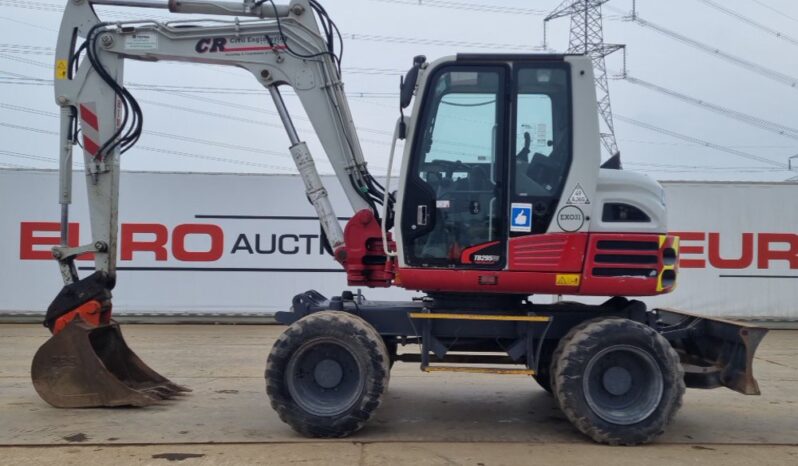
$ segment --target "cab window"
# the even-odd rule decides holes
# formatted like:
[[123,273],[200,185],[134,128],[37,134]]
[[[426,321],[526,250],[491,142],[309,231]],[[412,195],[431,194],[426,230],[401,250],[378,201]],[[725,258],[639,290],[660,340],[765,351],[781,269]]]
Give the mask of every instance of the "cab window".
[[567,73],[563,68],[529,68],[519,70],[517,76],[516,114],[514,168],[514,191],[517,196],[532,197],[558,197],[566,177],[570,160],[570,121],[568,109],[568,96]]
[[[420,137],[416,142],[416,159],[412,175],[421,183],[419,192],[410,194],[408,199],[419,197],[417,202],[407,202],[406,218],[412,219],[407,236],[415,237],[408,243],[409,260],[432,265],[458,266],[470,262],[467,252],[475,246],[501,240],[502,205],[500,194],[502,157],[498,157],[502,139],[504,112],[504,76],[502,70],[483,67],[467,69],[453,67],[438,74],[423,111]],[[501,254],[479,255],[493,258],[484,266],[498,266],[503,259]],[[422,192],[429,193],[429,202],[420,197]]]

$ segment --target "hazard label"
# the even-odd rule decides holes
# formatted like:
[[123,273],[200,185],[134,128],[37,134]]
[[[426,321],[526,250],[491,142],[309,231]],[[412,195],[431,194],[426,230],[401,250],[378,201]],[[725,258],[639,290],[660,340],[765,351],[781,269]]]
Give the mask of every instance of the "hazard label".
[[57,59],[55,66],[55,79],[59,80],[63,80],[67,79],[68,68],[68,64],[67,60],[61,59]]
[[577,184],[575,188],[569,198],[567,202],[569,204],[591,204],[588,197],[583,189],[580,184]]
[[563,286],[576,287],[580,285],[580,281],[581,277],[579,274],[556,274],[556,286]]

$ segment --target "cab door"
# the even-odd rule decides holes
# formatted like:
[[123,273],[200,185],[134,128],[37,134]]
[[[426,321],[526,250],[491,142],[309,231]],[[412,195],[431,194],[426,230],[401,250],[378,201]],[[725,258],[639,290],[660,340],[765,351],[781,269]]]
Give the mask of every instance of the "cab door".
[[572,142],[572,118],[570,92],[569,66],[561,61],[532,61],[517,63],[514,68],[514,82],[511,136],[512,143],[510,169],[510,238],[546,233],[555,217],[555,211],[561,199],[571,164]]
[[453,64],[434,70],[426,89],[417,126],[415,130],[405,184],[401,226],[405,264],[411,267],[471,268],[500,269],[505,265],[507,227],[505,220],[506,198],[507,103],[509,70],[505,66]]

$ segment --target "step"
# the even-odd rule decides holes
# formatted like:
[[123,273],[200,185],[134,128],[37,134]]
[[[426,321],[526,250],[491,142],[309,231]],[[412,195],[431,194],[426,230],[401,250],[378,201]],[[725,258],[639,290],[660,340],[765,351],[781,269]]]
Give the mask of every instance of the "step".
[[532,322],[549,322],[552,318],[548,316],[507,315],[477,314],[453,313],[410,313],[409,316],[414,319],[438,319],[461,320],[503,321]]
[[427,372],[454,372],[471,373],[488,374],[511,375],[524,375],[531,376],[535,375],[535,371],[530,369],[510,368],[486,367],[462,366],[449,366],[437,365],[435,366],[422,366],[422,371]]

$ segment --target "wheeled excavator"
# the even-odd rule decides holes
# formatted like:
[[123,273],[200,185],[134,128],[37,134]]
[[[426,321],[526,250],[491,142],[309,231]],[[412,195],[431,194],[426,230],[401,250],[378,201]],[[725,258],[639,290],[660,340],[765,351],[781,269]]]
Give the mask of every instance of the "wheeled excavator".
[[[267,356],[266,393],[279,417],[299,433],[313,437],[344,437],[361,429],[381,403],[394,362],[418,363],[423,372],[459,372],[530,376],[546,389],[576,428],[596,441],[611,444],[644,444],[659,435],[680,407],[685,387],[712,388],[724,386],[744,394],[760,394],[752,372],[752,357],[766,329],[664,309],[650,309],[636,298],[672,292],[677,283],[679,239],[667,230],[665,193],[658,182],[620,167],[618,155],[602,165],[596,96],[590,57],[566,54],[460,54],[431,61],[418,55],[401,81],[389,168],[399,139],[405,141],[398,182],[389,170],[383,184],[370,174],[347,101],[340,66],[340,33],[324,7],[317,0],[293,0],[286,5],[269,0],[219,1],[168,0],[67,0],[55,56],[55,100],[60,109],[60,168],[61,244],[53,249],[65,285],[47,310],[44,324],[53,334],[33,358],[32,383],[42,398],[57,408],[147,406],[189,391],[152,370],[129,349],[110,313],[116,274],[120,157],[137,142],[143,126],[142,110],[122,79],[125,60],[190,62],[233,66],[247,70],[268,91],[287,133],[290,153],[321,224],[326,250],[344,269],[349,286],[359,289],[396,286],[422,292],[423,298],[397,302],[371,301],[351,290],[329,298],[313,290],[298,294],[275,319],[287,327]],[[296,94],[353,210],[343,226],[280,91],[287,86]],[[92,242],[81,246],[67,236],[74,146],[81,146],[90,211]],[[103,21],[94,10],[95,5],[160,8],[176,13],[212,15],[212,19]],[[546,295],[605,296],[601,305],[546,299]],[[74,258],[93,253],[96,272],[80,278]]]

